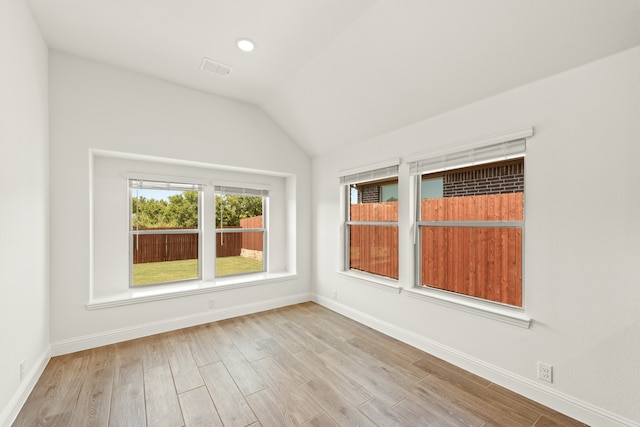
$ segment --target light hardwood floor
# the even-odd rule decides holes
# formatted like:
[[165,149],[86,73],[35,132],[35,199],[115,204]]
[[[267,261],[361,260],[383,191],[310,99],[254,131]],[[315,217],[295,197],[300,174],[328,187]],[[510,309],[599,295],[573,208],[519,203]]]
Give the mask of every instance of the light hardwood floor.
[[52,358],[13,426],[320,426],[537,426],[577,426],[582,424],[492,383],[313,303],[306,303],[284,308],[203,325]]

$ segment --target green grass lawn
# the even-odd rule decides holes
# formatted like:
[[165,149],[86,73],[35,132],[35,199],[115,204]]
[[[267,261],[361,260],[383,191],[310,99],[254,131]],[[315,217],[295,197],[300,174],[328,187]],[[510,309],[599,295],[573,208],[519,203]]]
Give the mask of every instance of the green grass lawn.
[[216,258],[216,272],[217,276],[262,271],[263,267],[262,262],[254,259],[237,256],[233,256],[229,257]]
[[[156,283],[193,279],[198,278],[197,260],[182,260],[180,261],[171,261],[163,262],[134,264],[133,274],[134,282],[134,286]],[[235,257],[225,257],[216,259],[216,271],[218,276],[251,272],[262,271],[262,262],[257,260],[237,256]]]

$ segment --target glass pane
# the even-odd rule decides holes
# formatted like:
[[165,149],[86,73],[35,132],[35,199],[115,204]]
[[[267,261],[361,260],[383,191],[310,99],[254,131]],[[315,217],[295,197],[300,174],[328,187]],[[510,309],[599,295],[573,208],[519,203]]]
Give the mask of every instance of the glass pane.
[[190,234],[145,234],[132,236],[133,242],[133,286],[192,279],[199,279],[198,264],[198,234],[192,233]]
[[216,276],[221,276],[264,271],[263,254],[263,231],[247,232],[226,232],[219,230],[216,234]]
[[263,228],[263,220],[262,222],[263,197],[257,196],[247,196],[228,194],[216,194],[216,228],[223,228],[239,227],[246,228]]
[[380,182],[370,182],[352,185],[349,197],[350,209],[348,218],[352,221],[398,222],[398,205],[397,178]]
[[350,269],[362,271],[395,279],[398,279],[398,229],[396,226],[350,225],[349,230],[350,241],[349,264]]
[[444,181],[442,177],[437,177],[435,178],[423,178],[421,184],[421,199],[427,199],[440,198],[444,196]]
[[380,197],[380,201],[387,202],[398,201],[398,184],[392,184],[390,185],[382,185],[380,189],[381,193]]
[[132,230],[157,229],[198,229],[198,202],[199,192],[193,191],[179,191],[155,189],[131,189],[131,212],[132,218],[131,222]]
[[[133,254],[133,286],[193,279],[199,279],[198,260],[199,256],[198,233],[182,234],[168,234],[144,234],[132,236]],[[182,191],[158,189],[131,188],[131,226],[133,231],[198,229],[198,209],[199,191]]]
[[421,285],[427,286],[515,306],[522,306],[522,230],[518,228],[494,228],[448,227],[421,227],[422,250],[421,259],[422,270],[421,275]]

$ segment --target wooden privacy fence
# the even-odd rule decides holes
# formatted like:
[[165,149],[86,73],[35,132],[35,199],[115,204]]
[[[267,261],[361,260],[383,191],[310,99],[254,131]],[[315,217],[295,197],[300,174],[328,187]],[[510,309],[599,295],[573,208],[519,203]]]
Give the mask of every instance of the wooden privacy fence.
[[[181,234],[168,233],[164,234],[145,234],[133,236],[133,264],[141,263],[183,260],[198,258],[198,234]],[[263,248],[263,232],[245,232],[241,233],[234,232],[230,233],[216,233],[216,257],[240,256],[243,248],[261,252]],[[262,228],[262,216],[241,220],[241,227],[224,227],[224,229],[237,228]]]
[[193,259],[198,259],[198,234],[145,234],[133,236],[133,264],[141,263],[169,261]]
[[421,219],[425,221],[511,221],[523,219],[523,193],[508,193],[506,194],[499,194],[457,197],[452,197],[422,200],[421,211]]
[[[216,233],[216,257],[240,256],[242,247],[242,234],[238,233]],[[225,227],[221,230],[227,229],[235,229],[240,227]],[[222,229],[220,227],[216,227],[217,232]]]
[[[257,251],[263,251],[263,232],[246,232],[241,234],[242,238],[241,245],[242,248]],[[263,228],[263,216],[257,216],[240,220],[240,228]]]
[[[390,226],[367,225],[350,225],[350,268],[397,279],[398,275],[398,229],[395,224]],[[350,220],[355,221],[380,221],[397,222],[398,216],[398,202],[382,202],[380,203],[364,203],[350,205]]]
[[354,204],[350,205],[350,219],[353,221],[379,221],[398,222],[398,201],[392,202],[366,203]]
[[[422,261],[421,284],[428,286],[516,306],[522,306],[522,228],[496,228],[488,224],[487,227],[427,226],[421,228]],[[523,219],[523,193],[443,198],[421,200],[422,221],[518,221]],[[384,226],[350,225],[350,267],[356,269],[393,278],[398,278],[398,231],[396,226]],[[351,206],[351,221],[397,221],[397,202],[365,203]]]
[[[516,306],[522,306],[522,229],[518,227],[512,228],[491,227],[489,223],[486,227],[427,226],[422,228],[421,237],[423,266],[421,276],[421,284],[428,286]],[[509,194],[486,195],[422,200],[422,218],[426,221],[517,221],[523,220],[523,193],[507,193]]]
[[350,267],[355,269],[396,279],[398,278],[398,231],[397,226],[382,226],[350,225]]

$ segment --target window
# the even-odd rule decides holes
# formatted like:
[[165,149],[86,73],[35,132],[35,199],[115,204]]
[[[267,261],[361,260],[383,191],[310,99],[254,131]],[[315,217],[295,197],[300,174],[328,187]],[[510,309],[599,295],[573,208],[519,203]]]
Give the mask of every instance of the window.
[[398,201],[398,187],[397,180],[395,180],[394,183],[390,183],[384,184],[380,186],[380,191],[381,195],[380,200],[382,202],[389,202]]
[[266,259],[266,205],[268,192],[264,190],[216,186],[216,276],[223,276],[265,271]]
[[422,178],[420,188],[421,186],[421,199],[428,199],[439,198],[443,197],[444,193],[444,181],[442,177],[434,177],[432,178]]
[[200,278],[200,243],[201,239],[200,200],[202,189],[201,185],[129,179],[130,205],[130,286],[137,286]]
[[[201,279],[203,269],[213,269],[213,262],[202,262],[203,246],[202,205],[205,192],[203,185],[133,179],[129,179],[130,203],[130,287],[188,280]],[[268,190],[215,186],[215,212],[210,212],[212,224],[215,220],[215,276],[225,276],[266,271],[266,219]],[[209,250],[207,257],[214,257]]]
[[343,240],[345,247],[345,270],[357,271],[381,276],[398,280],[398,169],[396,165],[354,174],[341,176],[341,182],[345,187],[345,219]]
[[416,178],[418,201],[416,205],[416,266],[417,286],[424,287],[511,306],[522,307],[522,256],[524,216],[524,158],[525,140],[516,140],[410,163],[411,172]]

